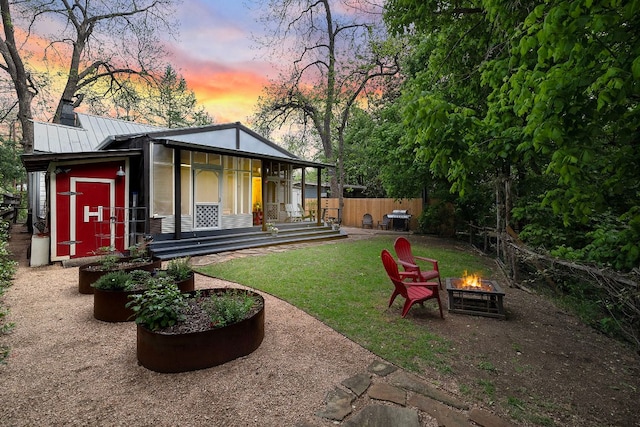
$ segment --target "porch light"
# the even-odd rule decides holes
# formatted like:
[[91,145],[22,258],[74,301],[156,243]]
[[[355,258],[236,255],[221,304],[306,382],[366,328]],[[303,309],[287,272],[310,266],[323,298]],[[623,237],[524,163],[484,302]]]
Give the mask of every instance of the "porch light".
[[119,165],[119,169],[116,173],[117,178],[118,177],[122,177],[126,176],[126,174],[121,165],[120,167]]

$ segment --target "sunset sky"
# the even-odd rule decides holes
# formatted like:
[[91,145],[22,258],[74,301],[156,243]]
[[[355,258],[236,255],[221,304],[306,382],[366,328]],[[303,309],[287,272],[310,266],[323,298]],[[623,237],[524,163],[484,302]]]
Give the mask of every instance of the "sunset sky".
[[267,82],[268,77],[275,77],[273,69],[269,63],[257,59],[259,54],[255,49],[250,38],[251,32],[260,31],[250,10],[237,0],[190,0],[183,2],[179,9],[180,33],[179,41],[172,44],[171,62],[187,81],[190,88],[195,92],[199,102],[214,118],[217,123],[241,121],[246,122],[254,107],[258,98]]
[[[186,80],[190,89],[195,92],[199,105],[204,106],[216,123],[239,122],[247,123],[247,117],[252,115],[258,98],[270,78],[274,78],[276,73],[268,62],[257,59],[260,55],[251,39],[251,34],[261,30],[250,10],[239,0],[185,0],[177,8],[177,19],[180,25],[177,39],[169,40],[167,48],[171,57],[165,58]],[[49,76],[50,82],[41,77],[42,84],[50,87],[50,94],[54,99],[58,97],[63,79],[56,77],[67,73],[68,57],[56,62],[55,54],[49,54],[47,66],[41,61],[45,48],[50,42],[46,34],[58,34],[62,31],[61,22],[43,20],[38,23],[37,31],[32,32],[25,47],[28,51],[30,67],[38,73]],[[17,29],[19,39],[24,40],[26,36],[24,21]],[[50,117],[37,117],[38,120],[49,120]],[[77,109],[83,112],[83,104]]]

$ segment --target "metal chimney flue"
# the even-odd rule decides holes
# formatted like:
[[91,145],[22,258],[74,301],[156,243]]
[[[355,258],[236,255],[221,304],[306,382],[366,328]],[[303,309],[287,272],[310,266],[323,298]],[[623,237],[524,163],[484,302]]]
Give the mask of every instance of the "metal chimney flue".
[[64,99],[63,101],[62,110],[60,118],[60,123],[63,125],[76,127],[76,114],[75,116],[73,101]]

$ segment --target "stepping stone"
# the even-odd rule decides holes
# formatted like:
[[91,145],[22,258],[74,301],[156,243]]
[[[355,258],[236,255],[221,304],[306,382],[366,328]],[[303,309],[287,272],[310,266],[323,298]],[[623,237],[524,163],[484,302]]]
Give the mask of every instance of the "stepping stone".
[[361,396],[367,389],[371,383],[371,379],[370,374],[362,373],[355,376],[349,378],[343,381],[342,384],[349,389],[358,396]]
[[353,411],[351,404],[356,399],[354,395],[336,387],[331,391],[327,393],[325,410],[316,411],[316,415],[320,417],[332,420],[340,421]]
[[428,414],[437,420],[439,426],[456,427],[467,427],[471,425],[466,415],[453,409],[446,405],[438,401],[420,394],[415,394],[410,397],[408,401],[408,405],[416,408]]
[[406,391],[388,384],[381,383],[377,383],[372,385],[368,393],[369,397],[373,399],[380,400],[388,401],[394,403],[404,406],[406,405]]
[[417,377],[408,374],[404,372],[400,371],[393,377],[392,382],[395,386],[400,387],[431,398],[452,407],[463,410],[468,410],[469,408],[468,404],[460,401],[446,393],[443,392],[429,385]]
[[368,370],[370,372],[382,377],[384,377],[393,372],[397,370],[397,367],[387,363],[380,361],[375,361],[369,365]]
[[469,418],[477,424],[484,427],[510,427],[513,425],[508,422],[504,420],[499,418],[493,414],[485,410],[474,408],[468,414]]
[[420,427],[420,422],[418,412],[411,409],[394,406],[374,404],[367,406],[341,425],[347,427],[361,427],[365,426],[370,427]]

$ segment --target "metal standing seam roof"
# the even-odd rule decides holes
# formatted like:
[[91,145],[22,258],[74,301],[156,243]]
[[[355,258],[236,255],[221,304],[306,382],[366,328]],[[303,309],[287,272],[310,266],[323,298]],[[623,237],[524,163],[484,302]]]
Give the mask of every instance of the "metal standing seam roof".
[[34,153],[79,153],[96,151],[101,143],[111,136],[126,134],[142,134],[167,129],[161,127],[130,122],[122,120],[96,116],[80,113],[76,113],[80,127],[71,126],[41,122],[34,122]]
[[34,154],[54,154],[97,153],[108,150],[118,142],[118,149],[125,148],[120,145],[140,136],[144,136],[157,143],[181,146],[192,149],[214,150],[225,153],[235,153],[242,155],[284,160],[303,165],[312,166],[331,167],[331,165],[303,160],[281,147],[238,122],[177,129],[172,129],[80,113],[76,113],[79,127],[39,122],[34,122]]

